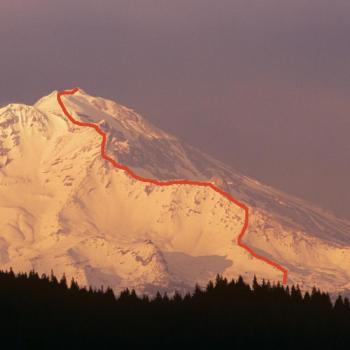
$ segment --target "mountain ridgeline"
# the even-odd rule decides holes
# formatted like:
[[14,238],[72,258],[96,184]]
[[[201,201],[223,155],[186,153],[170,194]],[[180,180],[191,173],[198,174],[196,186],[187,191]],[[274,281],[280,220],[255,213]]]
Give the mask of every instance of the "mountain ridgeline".
[[108,349],[131,348],[137,346],[160,348],[170,348],[182,346],[200,348],[222,349],[249,348],[255,346],[266,348],[290,349],[301,348],[343,349],[350,345],[350,307],[349,300],[340,296],[332,303],[329,295],[314,288],[311,293],[302,293],[298,287],[287,287],[267,282],[258,283],[255,278],[251,285],[245,283],[242,277],[230,281],[218,275],[214,282],[209,282],[203,290],[197,286],[193,292],[182,295],[176,292],[171,296],[158,293],[153,299],[146,296],[138,296],[134,290],[125,289],[116,298],[111,288],[97,290],[82,288],[73,280],[68,283],[65,277],[58,280],[53,274],[40,276],[33,271],[28,274],[15,274],[12,270],[8,272],[0,272],[0,303],[1,343],[2,347],[21,349],[36,348],[65,349],[88,348]]

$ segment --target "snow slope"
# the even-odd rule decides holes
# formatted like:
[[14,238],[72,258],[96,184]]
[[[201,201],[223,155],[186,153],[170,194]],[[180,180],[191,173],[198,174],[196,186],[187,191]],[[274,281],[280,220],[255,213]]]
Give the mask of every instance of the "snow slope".
[[[281,279],[281,272],[254,257],[238,246],[236,241],[244,220],[243,210],[209,188],[180,185],[159,187],[134,180],[125,173],[114,168],[100,157],[100,137],[94,130],[72,125],[63,114],[57,102],[57,92],[53,92],[32,106],[13,104],[0,109],[0,267],[27,271],[33,268],[41,272],[49,273],[53,269],[55,273],[77,278],[79,283],[93,286],[110,285],[116,290],[130,286],[141,292],[152,292],[156,289],[189,289],[196,283],[204,283],[219,273],[232,277],[242,274],[250,279],[254,275],[276,281]],[[250,207],[250,224],[244,241],[257,252],[277,262],[289,270],[289,283],[299,283],[304,289],[315,285],[336,292],[350,290],[350,223],[339,219],[299,199],[284,194],[247,177],[153,126],[135,112],[114,102],[78,91],[74,96],[64,97],[64,102],[70,113],[78,120],[96,123],[108,134],[108,153],[119,162],[127,165],[140,175],[158,179],[177,179],[210,180]]]

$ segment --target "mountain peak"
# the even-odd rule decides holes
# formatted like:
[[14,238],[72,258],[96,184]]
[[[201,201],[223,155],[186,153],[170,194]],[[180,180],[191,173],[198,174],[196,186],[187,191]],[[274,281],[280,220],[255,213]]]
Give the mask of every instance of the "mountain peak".
[[[99,124],[103,124],[107,126],[107,134],[112,130],[118,133],[127,131],[135,137],[145,137],[149,139],[174,139],[174,137],[159,129],[153,125],[132,109],[106,98],[91,95],[81,88],[75,88],[78,90],[72,95],[63,95],[62,97],[66,106],[74,115],[78,120]],[[57,98],[57,92],[54,92],[40,100],[34,105],[40,109],[47,108],[52,111],[58,109]],[[56,94],[52,100],[52,94]]]

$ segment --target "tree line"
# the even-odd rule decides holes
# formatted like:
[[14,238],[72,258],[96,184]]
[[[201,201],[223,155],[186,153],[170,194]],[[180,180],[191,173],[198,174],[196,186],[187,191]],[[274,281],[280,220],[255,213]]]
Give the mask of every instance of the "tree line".
[[299,348],[348,349],[350,344],[350,304],[348,299],[340,296],[333,302],[328,294],[315,288],[310,292],[302,293],[298,286],[284,286],[263,281],[259,283],[256,278],[249,284],[241,278],[229,280],[218,275],[215,281],[209,282],[205,288],[195,287],[192,293],[182,295],[176,292],[172,295],[158,293],[154,297],[140,296],[133,290],[126,289],[116,297],[111,289],[95,289],[81,287],[73,280],[68,283],[65,276],[58,280],[54,274],[41,276],[34,272],[16,274],[12,271],[0,272],[0,346],[4,348],[21,349],[71,349],[75,348],[120,349],[139,347],[167,348],[192,347],[198,348],[219,349],[250,348],[254,346],[265,349],[294,349]]

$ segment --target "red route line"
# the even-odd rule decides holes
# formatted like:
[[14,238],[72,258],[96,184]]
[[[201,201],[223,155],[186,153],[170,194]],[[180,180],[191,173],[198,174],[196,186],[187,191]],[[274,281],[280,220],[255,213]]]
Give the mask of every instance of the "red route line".
[[249,252],[252,256],[272,266],[282,272],[283,276],[282,283],[286,285],[287,281],[288,271],[283,267],[277,263],[269,259],[254,252],[253,249],[248,246],[242,241],[248,227],[248,222],[249,210],[247,206],[237,200],[228,193],[220,189],[211,183],[207,182],[187,180],[186,179],[182,180],[160,181],[155,179],[145,178],[140,176],[135,173],[128,167],[115,161],[115,160],[106,154],[106,150],[107,136],[96,124],[78,121],[69,113],[62,100],[62,96],[67,95],[73,95],[80,90],[77,88],[73,88],[75,89],[62,91],[57,93],[57,101],[66,117],[74,124],[78,126],[93,128],[102,137],[101,148],[101,154],[102,158],[111,163],[114,167],[125,171],[130,176],[137,180],[145,183],[149,183],[160,186],[185,185],[192,185],[204,187],[209,187],[216,192],[220,194],[244,210],[245,218],[243,227],[237,239],[237,244],[242,248]]

